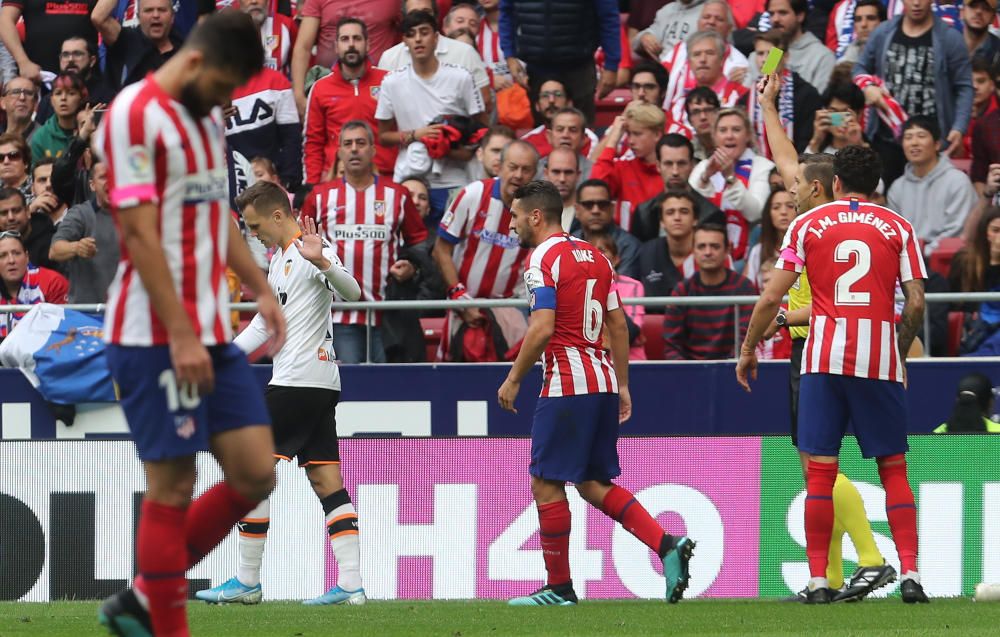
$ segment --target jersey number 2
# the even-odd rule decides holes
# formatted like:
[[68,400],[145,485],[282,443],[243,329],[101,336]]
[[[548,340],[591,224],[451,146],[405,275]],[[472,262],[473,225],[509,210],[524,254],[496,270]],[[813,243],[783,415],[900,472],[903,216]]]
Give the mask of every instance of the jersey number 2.
[[835,248],[834,261],[838,263],[850,263],[853,255],[855,262],[853,266],[836,279],[835,286],[835,304],[850,306],[868,306],[870,302],[870,292],[851,291],[851,287],[868,274],[871,268],[871,252],[869,246],[862,241],[854,239],[841,241]]
[[600,337],[603,323],[603,308],[600,302],[593,298],[593,291],[598,279],[588,279],[586,283],[586,289],[584,302],[583,325],[583,334],[586,340],[590,342],[597,342]]

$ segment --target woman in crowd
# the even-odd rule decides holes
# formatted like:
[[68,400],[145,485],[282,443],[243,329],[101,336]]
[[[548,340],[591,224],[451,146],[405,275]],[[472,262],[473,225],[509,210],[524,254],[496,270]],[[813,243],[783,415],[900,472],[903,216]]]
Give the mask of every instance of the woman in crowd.
[[750,224],[759,220],[770,191],[769,176],[774,164],[763,156],[757,155],[752,147],[751,125],[747,114],[742,109],[728,108],[720,111],[715,122],[713,133],[716,149],[711,156],[697,165],[690,176],[690,184],[697,192],[711,201],[726,214],[728,232],[732,248],[731,256],[735,260],[742,259],[746,254]]
[[756,284],[759,289],[763,289],[761,273],[763,263],[775,259],[778,255],[784,235],[796,214],[796,205],[792,194],[782,188],[771,193],[764,205],[765,212],[762,217],[759,243],[753,244],[748,253],[744,270],[744,276]]
[[53,82],[51,100],[54,113],[31,137],[31,152],[35,162],[46,157],[58,158],[66,149],[75,136],[78,125],[77,115],[86,107],[87,93],[86,86],[80,76],[73,72],[65,72],[58,75]]
[[[990,207],[981,216],[971,242],[956,254],[952,262],[949,274],[951,291],[970,292],[1000,291],[1000,207]],[[954,308],[966,312],[965,327],[960,351],[965,354],[976,352],[993,340],[1000,325],[1000,303],[989,302],[980,304],[967,303]]]
[[992,383],[988,377],[980,373],[971,373],[962,378],[958,386],[956,401],[951,414],[947,421],[935,429],[933,433],[1000,433],[1000,424],[992,419],[994,404],[994,395]]

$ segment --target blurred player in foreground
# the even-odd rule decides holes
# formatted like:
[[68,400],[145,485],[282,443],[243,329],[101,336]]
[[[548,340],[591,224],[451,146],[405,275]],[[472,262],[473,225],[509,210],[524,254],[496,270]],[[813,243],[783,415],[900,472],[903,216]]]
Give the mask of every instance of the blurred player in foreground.
[[[281,305],[288,325],[287,342],[273,359],[272,378],[264,395],[273,423],[276,459],[288,460],[297,457],[322,505],[331,546],[338,565],[339,583],[325,594],[305,604],[362,604],[367,600],[361,583],[358,518],[342,479],[335,415],[341,387],[332,334],[331,300],[333,291],[350,302],[361,297],[360,285],[342,264],[333,247],[317,233],[314,220],[304,216],[301,230],[293,215],[286,192],[274,183],[263,181],[253,184],[236,199],[248,230],[274,251],[267,278]],[[196,597],[207,602],[255,604],[261,602],[260,568],[270,520],[269,500],[264,500],[239,522],[239,564],[236,576],[214,588],[197,592]],[[269,336],[259,313],[233,342],[244,352],[250,355],[266,343]]]
[[[514,405],[522,380],[544,353],[544,381],[532,424],[531,485],[539,516],[541,545],[548,577],[545,586],[528,596],[510,600],[512,606],[573,605],[577,603],[569,568],[570,513],[564,483],[573,482],[582,498],[622,525],[659,556],[663,564],[668,602],[679,602],[689,582],[689,564],[695,544],[690,538],[669,536],[631,493],[610,481],[621,473],[616,449],[619,425],[631,416],[631,402],[628,387],[628,338],[625,318],[617,293],[610,290],[614,271],[609,261],[593,245],[565,234],[561,225],[563,204],[557,188],[549,182],[533,181],[517,189],[512,203],[510,229],[516,232],[523,248],[535,248],[524,276],[531,298],[531,320],[517,359],[497,395],[502,408],[517,413]],[[610,335],[611,353],[601,348],[602,326],[607,324]]]
[[[849,145],[835,155],[833,190],[836,200],[800,215],[788,229],[774,275],[754,310],[736,369],[737,381],[748,391],[757,371],[756,347],[784,297],[804,267],[809,269],[812,292],[810,331],[805,344],[799,403],[803,414],[798,431],[799,449],[809,454],[805,511],[806,550],[811,576],[806,593],[806,603],[828,603],[835,599],[827,578],[828,557],[834,521],[833,489],[838,473],[837,457],[850,420],[864,457],[875,457],[886,496],[886,513],[901,565],[903,602],[927,602],[917,569],[917,514],[906,470],[907,420],[904,390],[906,380],[905,357],[920,326],[924,309],[924,264],[911,224],[895,212],[864,200],[876,187],[881,174],[881,159],[872,149]],[[906,300],[898,333],[894,322],[896,279],[901,281]]]
[[[859,601],[873,591],[894,581],[897,575],[895,569],[885,561],[875,542],[862,497],[852,482],[842,473],[838,473],[833,492],[835,519],[830,548],[827,576],[832,591],[841,589],[844,583],[842,555],[842,539],[845,532],[851,537],[858,554],[858,566],[846,587],[835,595],[835,601]],[[799,215],[833,201],[833,156],[826,154],[808,154],[799,156],[780,119],[777,102],[782,79],[778,73],[759,81],[758,93],[769,146],[781,178],[794,198]],[[789,381],[790,387],[791,435],[792,445],[798,448],[799,390],[802,357],[811,313],[811,291],[806,268],[802,270],[789,292],[789,311],[780,310],[766,331],[764,337],[769,338],[781,327],[788,326],[792,341],[792,352]],[[804,477],[808,467],[808,453],[799,451]],[[790,599],[796,601],[806,601],[805,587]],[[807,410],[802,417],[810,419],[811,415]]]
[[[272,350],[277,353],[285,339],[285,322],[281,310],[230,218],[224,139],[225,127],[220,106],[230,100],[234,90],[262,68],[264,54],[258,32],[249,15],[227,10],[210,16],[190,34],[184,46],[154,74],[122,91],[105,114],[93,146],[108,168],[110,202],[123,243],[121,262],[109,293],[105,323],[108,363],[120,390],[120,401],[145,470],[147,488],[140,515],[136,550],[137,574],[132,588],[110,598],[100,607],[99,620],[117,635],[188,636],[186,609],[188,587],[185,574],[224,538],[234,524],[269,494],[274,484],[272,435],[267,410],[245,356],[231,341],[226,270],[230,266],[257,295],[259,312],[271,333]],[[226,477],[192,502],[196,474],[195,453],[211,449]]]

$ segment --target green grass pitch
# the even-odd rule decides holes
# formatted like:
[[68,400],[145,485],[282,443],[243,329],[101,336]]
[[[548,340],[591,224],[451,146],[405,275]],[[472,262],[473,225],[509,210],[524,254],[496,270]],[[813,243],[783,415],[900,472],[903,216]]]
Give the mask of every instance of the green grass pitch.
[[[818,607],[772,601],[730,601],[696,600],[673,605],[651,601],[585,601],[575,608],[511,608],[500,602],[372,602],[362,607],[305,607],[298,603],[272,602],[254,606],[210,606],[199,602],[188,605],[193,635],[209,637],[281,637],[439,635],[444,637],[558,635],[780,635],[837,636],[943,635],[966,636],[1000,634],[1000,603],[976,603],[967,599],[934,600],[930,605],[907,606],[897,598]],[[55,603],[0,603],[0,637],[33,635],[46,637],[106,635],[96,622],[97,602],[59,602]]]

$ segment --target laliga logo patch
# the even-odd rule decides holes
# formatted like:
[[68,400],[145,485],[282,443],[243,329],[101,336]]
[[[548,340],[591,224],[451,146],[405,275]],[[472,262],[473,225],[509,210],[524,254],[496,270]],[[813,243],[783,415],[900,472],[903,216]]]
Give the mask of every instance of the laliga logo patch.
[[127,163],[130,169],[138,176],[151,176],[151,159],[148,150],[143,146],[132,146],[127,150],[126,157]]
[[268,35],[265,40],[265,49],[269,51],[274,50],[278,45],[278,40],[277,36],[273,35]]
[[370,95],[373,99],[377,100],[379,96],[380,92],[380,86],[374,86],[370,87]]
[[539,287],[542,287],[544,282],[541,270],[535,266],[526,270],[524,274],[524,279],[527,289],[532,292],[532,304],[534,304],[534,290]]

